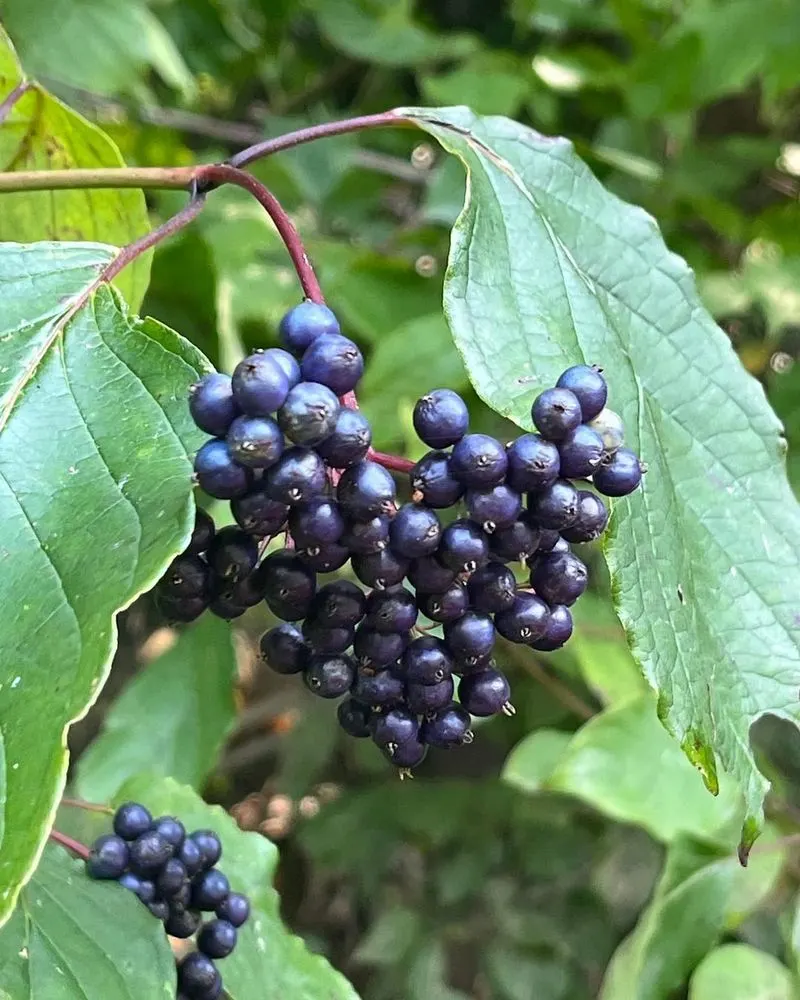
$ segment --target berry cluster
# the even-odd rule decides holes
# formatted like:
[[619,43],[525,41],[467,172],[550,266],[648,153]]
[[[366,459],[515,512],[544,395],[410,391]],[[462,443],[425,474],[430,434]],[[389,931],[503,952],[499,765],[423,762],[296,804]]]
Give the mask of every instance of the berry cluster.
[[[130,802],[119,807],[113,818],[114,833],[100,836],[92,846],[85,867],[91,878],[115,880],[134,893],[163,924],[168,935],[185,939],[196,935],[197,950],[186,955],[178,965],[179,1000],[214,1000],[222,993],[222,980],[213,960],[229,956],[237,943],[237,929],[249,918],[250,908],[247,896],[231,891],[227,878],[216,866],[222,854],[222,846],[218,837],[211,830],[199,830],[187,835],[182,823],[170,815],[154,819],[142,804]],[[215,913],[214,919],[202,922],[202,912]]]
[[[621,418],[606,406],[607,386],[599,368],[574,365],[534,400],[531,416],[538,433],[523,434],[506,446],[488,435],[469,432],[467,404],[452,390],[435,390],[416,402],[414,429],[430,450],[410,471],[410,500],[399,505],[394,477],[372,457],[370,425],[359,411],[347,405],[364,367],[361,355],[326,307],[305,302],[288,313],[280,326],[284,349],[261,351],[242,361],[232,376],[208,375],[192,389],[191,412],[200,427],[217,436],[200,449],[194,466],[199,484],[212,496],[230,499],[236,525],[215,532],[209,516],[200,511],[190,548],[173,563],[159,587],[160,606],[176,620],[191,620],[205,608],[230,619],[263,599],[282,623],[261,637],[261,657],[279,674],[301,673],[309,690],[324,698],[348,696],[337,709],[341,726],[354,737],[371,737],[402,772],[420,763],[429,746],[450,747],[471,741],[470,718],[511,712],[509,683],[493,662],[496,634],[538,650],[556,650],[572,633],[571,607],[587,586],[587,570],[570,545],[595,540],[607,526],[608,512],[598,493],[619,498],[638,488],[644,467],[624,444]],[[318,585],[318,574],[341,570],[347,562],[363,588],[344,578]],[[285,531],[286,547],[265,555],[266,541]],[[459,506],[461,515],[443,525],[437,512]],[[520,586],[512,563],[520,563],[528,577]]]

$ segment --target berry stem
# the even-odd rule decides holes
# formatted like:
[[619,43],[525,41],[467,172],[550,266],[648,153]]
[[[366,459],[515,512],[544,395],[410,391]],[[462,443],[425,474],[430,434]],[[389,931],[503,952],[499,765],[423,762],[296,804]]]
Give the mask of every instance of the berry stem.
[[279,152],[317,139],[344,134],[365,129],[412,124],[396,111],[392,110],[387,112],[350,118],[311,126],[262,141],[250,146],[229,158],[228,163],[232,166],[241,168],[255,161]]
[[114,811],[112,807],[96,803],[91,803],[81,799],[62,797],[61,802],[62,806],[73,808],[78,808],[87,811],[105,814],[112,815]]
[[392,471],[403,473],[407,473],[414,468],[415,463],[408,459],[370,449],[368,453],[368,459]]
[[22,96],[35,86],[31,81],[23,81],[14,87],[0,104],[0,126],[4,122]]
[[49,834],[49,839],[61,845],[84,860],[87,860],[89,856],[89,850],[85,845],[62,833],[52,828]]

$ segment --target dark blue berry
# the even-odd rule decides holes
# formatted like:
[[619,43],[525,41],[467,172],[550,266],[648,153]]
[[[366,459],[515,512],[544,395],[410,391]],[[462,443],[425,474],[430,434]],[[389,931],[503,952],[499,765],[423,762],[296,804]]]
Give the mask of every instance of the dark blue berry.
[[335,580],[321,587],[314,598],[311,608],[311,614],[316,623],[326,628],[339,627],[353,627],[359,623],[364,616],[366,609],[366,597],[359,587],[347,580]]
[[313,655],[303,672],[303,680],[311,692],[323,698],[336,698],[346,693],[353,686],[356,672],[355,665],[351,657],[343,655],[332,656],[320,655]]
[[313,654],[333,656],[346,652],[353,642],[355,629],[351,626],[333,627],[324,627],[312,618],[307,618],[302,627],[302,633]]
[[364,461],[346,470],[341,477],[337,489],[337,497],[345,516],[353,520],[367,520],[379,514],[393,512],[396,493],[394,481],[388,471],[381,466],[371,461]]
[[271,554],[264,559],[258,571],[267,604],[276,616],[287,621],[295,621],[306,617],[316,590],[316,574],[302,563],[296,554],[286,549]]
[[504,611],[512,607],[516,597],[516,580],[512,571],[502,563],[492,562],[480,568],[473,574],[468,582],[468,589],[469,599],[475,610],[494,613]]
[[241,360],[234,370],[232,378],[233,397],[238,407],[242,412],[252,416],[268,416],[278,411],[283,405],[289,390],[289,380],[285,372],[275,359],[265,352],[256,352]]
[[523,516],[507,528],[500,529],[489,536],[490,553],[493,558],[517,562],[525,562],[537,549],[539,543],[540,533],[539,529],[527,516]]
[[391,633],[379,632],[362,624],[357,628],[353,646],[354,652],[359,664],[376,669],[387,666],[395,662],[402,656],[408,642],[408,633]]
[[444,452],[432,451],[419,460],[410,473],[410,482],[415,499],[422,500],[427,506],[438,509],[445,509],[455,505],[464,493],[464,486],[450,472],[450,456]]
[[330,543],[323,546],[298,550],[298,557],[308,568],[316,573],[328,573],[333,572],[343,567],[350,557],[350,552],[346,547],[338,543]]
[[416,716],[406,709],[397,706],[374,716],[372,724],[372,736],[375,743],[380,746],[385,747],[393,745],[398,746],[410,740],[418,740],[419,726]]
[[412,739],[400,745],[384,748],[384,753],[393,765],[402,772],[407,771],[421,764],[427,753],[427,746],[418,740]]
[[337,718],[340,726],[347,734],[355,738],[367,738],[371,735],[370,724],[373,710],[368,706],[357,701],[353,697],[340,702],[337,708]]
[[188,878],[168,899],[169,906],[172,911],[176,912],[189,907],[191,900],[191,882]]
[[147,907],[150,913],[158,920],[164,922],[168,919],[170,912],[169,905],[165,900],[157,899],[147,904]]
[[467,519],[460,519],[450,523],[443,531],[437,557],[445,566],[457,573],[466,572],[470,574],[489,560],[489,539],[485,532],[477,525]]
[[418,593],[441,593],[445,591],[452,585],[456,578],[456,572],[443,564],[438,558],[431,556],[413,560],[408,571],[408,578]]
[[507,482],[514,489],[521,492],[538,491],[552,484],[559,476],[560,458],[557,446],[536,434],[531,433],[522,435],[507,446],[508,465],[507,474]]
[[278,414],[279,427],[294,444],[309,446],[315,446],[320,444],[334,432],[340,411],[340,404],[335,394],[327,387],[316,382],[302,381],[292,388]]
[[369,520],[348,522],[340,542],[354,554],[368,554],[380,551],[388,546],[389,541],[390,525],[389,518],[385,515],[377,515]]
[[190,388],[189,407],[191,415],[196,425],[202,430],[215,437],[225,437],[232,422],[239,412],[233,398],[231,377],[225,374],[213,372],[204,376]]
[[336,502],[325,498],[314,498],[306,504],[292,508],[289,517],[289,529],[297,548],[305,548],[335,543],[340,540],[344,531],[345,524]]
[[219,861],[222,856],[222,844],[220,839],[214,831],[206,829],[202,829],[191,832],[190,838],[199,849],[201,853],[202,863],[202,868],[206,870],[211,869]]
[[243,615],[249,609],[246,605],[235,599],[229,591],[222,591],[214,594],[208,605],[208,610],[216,616],[226,621],[230,621]]
[[190,878],[202,869],[204,856],[198,844],[194,841],[187,837],[179,849],[177,849],[175,856],[179,858],[184,865]]
[[337,396],[342,396],[355,388],[363,373],[364,367],[363,356],[355,343],[340,334],[324,334],[312,342],[303,354],[301,365],[302,376],[307,381],[321,383],[335,392]]
[[509,526],[517,520],[522,510],[522,496],[506,484],[502,483],[487,490],[479,490],[471,489],[466,492],[465,503],[469,518],[479,524],[488,534]]
[[538,561],[531,573],[530,579],[531,585],[538,595],[551,605],[558,604],[570,606],[579,598],[586,588],[588,580],[587,568],[580,559],[570,552],[551,552]]
[[184,939],[191,937],[195,934],[200,925],[202,919],[199,911],[187,909],[182,909],[179,911],[171,910],[165,924],[165,929],[167,934],[173,937]]
[[286,450],[278,461],[266,471],[264,479],[266,493],[274,500],[290,505],[294,505],[308,502],[323,492],[327,481],[325,465],[316,452],[306,448],[295,446]]
[[572,543],[579,543],[592,541],[598,538],[605,529],[608,522],[608,511],[602,500],[595,494],[586,490],[581,490],[578,494],[579,502],[577,519],[571,526],[563,530],[563,538]]
[[218,869],[212,867],[195,876],[192,883],[192,908],[204,911],[213,911],[225,899],[230,891],[230,887],[227,877]]
[[185,828],[181,822],[174,817],[168,816],[161,816],[153,821],[152,828],[177,850],[183,844],[186,834]]
[[368,421],[361,412],[347,407],[341,407],[332,433],[315,448],[329,467],[339,469],[349,468],[365,459],[372,441],[372,431]]
[[287,351],[281,348],[270,348],[264,353],[283,370],[287,377],[290,388],[296,385],[301,379],[301,373],[299,364],[295,357]]
[[402,582],[409,568],[410,561],[393,553],[387,548],[376,553],[365,555],[353,555],[351,562],[353,571],[358,579],[366,586],[382,590]]
[[283,452],[284,444],[283,434],[275,421],[268,417],[255,417],[243,415],[235,419],[231,425],[226,438],[230,452],[236,461],[245,466],[253,468],[266,468],[274,464]]
[[359,702],[372,708],[384,708],[403,704],[405,693],[403,680],[391,669],[385,669],[377,671],[362,668],[358,670],[355,683],[352,689],[352,696]]
[[237,938],[236,928],[226,920],[215,919],[204,924],[197,938],[197,945],[199,952],[211,958],[221,959],[230,955],[236,946]]
[[530,513],[541,527],[559,531],[572,525],[577,518],[579,501],[577,489],[567,480],[558,480],[540,493],[531,493],[528,498],[528,509]]
[[415,625],[418,613],[414,595],[402,586],[382,591],[375,590],[367,597],[365,622],[368,627],[378,632],[407,632]]
[[233,516],[239,526],[249,534],[259,538],[269,537],[276,534],[285,526],[290,509],[288,505],[275,500],[268,496],[263,484],[258,484],[243,496],[233,499],[230,505]]
[[232,499],[245,494],[251,486],[253,479],[253,472],[235,461],[226,442],[221,439],[214,438],[206,442],[197,452],[194,462],[194,471],[199,486],[208,494],[219,499]]
[[583,418],[579,400],[570,390],[562,388],[553,388],[544,391],[537,397],[532,406],[531,414],[534,424],[544,438],[553,441],[561,440],[581,423]]
[[226,920],[235,927],[240,927],[248,920],[250,913],[250,903],[246,896],[240,893],[231,892],[228,896],[217,908],[215,912],[217,917],[221,919]]
[[636,454],[629,449],[620,447],[613,455],[608,455],[594,472],[593,481],[596,488],[603,494],[613,497],[620,497],[630,494],[639,486],[642,476],[642,466]]
[[161,868],[173,854],[174,849],[171,844],[155,831],[151,830],[142,834],[130,843],[129,850],[130,854],[129,863],[130,868],[135,874],[145,877],[151,876]]
[[449,649],[455,656],[468,660],[481,658],[491,653],[496,639],[494,624],[489,616],[481,612],[469,611],[457,621],[444,625],[444,638]]
[[297,627],[289,623],[282,623],[268,631],[261,637],[259,646],[262,658],[272,670],[280,674],[292,674],[299,673],[304,667],[309,654],[309,650],[301,632]]
[[160,898],[171,897],[178,893],[186,883],[188,878],[186,868],[180,860],[174,857],[167,860],[156,877],[155,881],[157,892]]
[[214,535],[215,528],[213,519],[206,511],[201,508],[197,507],[195,511],[195,522],[193,532],[188,546],[186,552],[193,554],[201,554],[206,551]]
[[472,738],[469,713],[459,705],[452,703],[429,716],[423,721],[420,731],[420,738],[425,744],[445,749],[471,742]]
[[217,577],[231,583],[241,580],[253,571],[258,559],[258,547],[253,537],[237,526],[226,526],[218,530],[207,554],[208,562]]
[[117,879],[123,874],[129,862],[129,847],[125,840],[115,834],[108,834],[97,838],[91,848],[86,864],[86,871],[93,879]]
[[143,904],[147,904],[154,901],[156,892],[155,884],[150,880],[141,878],[131,872],[125,872],[118,879],[120,885],[135,894]]
[[452,476],[461,482],[465,487],[486,488],[499,484],[505,476],[508,464],[505,450],[499,441],[487,435],[481,434],[469,434],[456,444],[451,454],[449,466]]
[[340,334],[340,326],[333,312],[325,305],[306,300],[286,313],[280,324],[279,333],[283,345],[294,354],[302,354],[315,339],[323,335],[331,333]]
[[217,1000],[222,990],[222,979],[212,960],[198,952],[191,952],[178,963],[178,989],[190,1000]]
[[560,470],[561,476],[567,478],[585,478],[591,475],[600,463],[604,453],[602,438],[593,430],[585,424],[581,424],[574,430],[570,432],[559,442]]
[[537,596],[520,590],[516,596],[514,602],[510,608],[497,614],[495,618],[495,624],[498,632],[505,638],[514,643],[528,643],[542,635],[546,628],[549,612],[549,608],[541,598]]
[[448,676],[442,681],[436,684],[418,684],[406,683],[405,700],[408,707],[414,713],[424,715],[434,712],[448,705],[453,700],[454,686],[452,676]]
[[460,680],[458,691],[460,704],[473,716],[490,717],[503,711],[509,712],[510,685],[505,675],[495,669],[487,669],[464,677]]
[[431,636],[423,636],[413,640],[403,654],[402,663],[402,675],[407,682],[413,684],[438,684],[452,674],[453,658],[446,644],[441,639]]
[[454,444],[461,440],[467,431],[469,420],[469,413],[465,402],[458,394],[449,389],[437,389],[427,394],[418,400],[413,411],[413,422],[416,433],[425,444],[432,448],[444,448]]
[[149,830],[152,824],[152,816],[145,806],[134,802],[126,802],[117,808],[113,820],[113,829],[116,834],[126,840],[134,840],[143,833]]
[[451,586],[441,593],[422,594],[418,595],[419,608],[425,615],[433,621],[443,623],[455,621],[467,611],[470,605],[470,599],[466,587],[456,580]]
[[567,607],[563,605],[556,605],[551,607],[545,632],[536,640],[529,644],[533,649],[544,651],[553,651],[563,646],[572,635],[573,627],[572,615]]
[[557,387],[569,390],[578,398],[582,414],[583,421],[588,421],[596,417],[605,406],[608,393],[608,388],[601,369],[595,366],[577,365],[569,368],[563,372],[556,383]]
[[549,552],[558,547],[562,546],[563,540],[560,534],[557,530],[549,529],[540,529],[539,544],[537,550],[537,558],[540,554]]
[[172,597],[156,590],[157,606],[165,620],[170,623],[188,623],[197,619],[208,607],[208,599],[207,595],[194,597]]
[[389,531],[390,544],[393,551],[407,558],[417,558],[434,553],[438,547],[442,531],[438,518],[433,510],[415,503],[407,503],[400,508],[392,520]]
[[214,593],[214,597],[211,603],[225,601],[232,605],[247,608],[256,606],[264,597],[260,577],[256,572],[252,571],[240,580],[231,582],[219,577]]

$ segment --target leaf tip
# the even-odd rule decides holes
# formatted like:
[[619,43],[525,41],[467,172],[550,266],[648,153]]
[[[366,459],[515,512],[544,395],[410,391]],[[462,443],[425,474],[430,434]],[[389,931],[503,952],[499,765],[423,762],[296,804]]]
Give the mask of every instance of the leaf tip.
[[709,792],[716,797],[719,793],[719,781],[716,766],[716,762],[712,748],[695,730],[688,732],[681,744],[681,748],[693,765],[699,770],[705,785]]

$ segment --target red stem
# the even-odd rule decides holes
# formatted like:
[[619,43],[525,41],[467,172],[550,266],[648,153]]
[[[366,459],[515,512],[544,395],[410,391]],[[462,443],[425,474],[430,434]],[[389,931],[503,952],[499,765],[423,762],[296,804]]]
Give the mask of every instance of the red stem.
[[66,848],[84,860],[88,859],[90,852],[88,848],[83,844],[64,834],[52,828],[48,838]]
[[409,121],[393,111],[368,115],[311,126],[254,144],[229,158],[228,163],[234,167],[241,168],[257,160],[292,147],[321,138],[344,134],[364,129],[405,124]]
[[324,296],[297,229],[275,196],[262,184],[252,176],[234,166],[223,164],[215,164],[199,168],[195,176],[201,191],[206,182],[210,187],[223,183],[231,183],[246,190],[255,197],[268,213],[289,253],[306,297],[315,302],[324,304]]
[[114,811],[112,807],[95,803],[91,803],[81,799],[62,797],[61,801],[61,805],[66,807],[77,808],[87,811],[111,815]]
[[11,112],[16,104],[23,95],[34,87],[33,83],[29,81],[22,81],[12,90],[0,104],[0,124],[2,124]]
[[370,449],[368,453],[368,459],[390,470],[403,473],[407,473],[414,468],[415,463],[408,459]]

